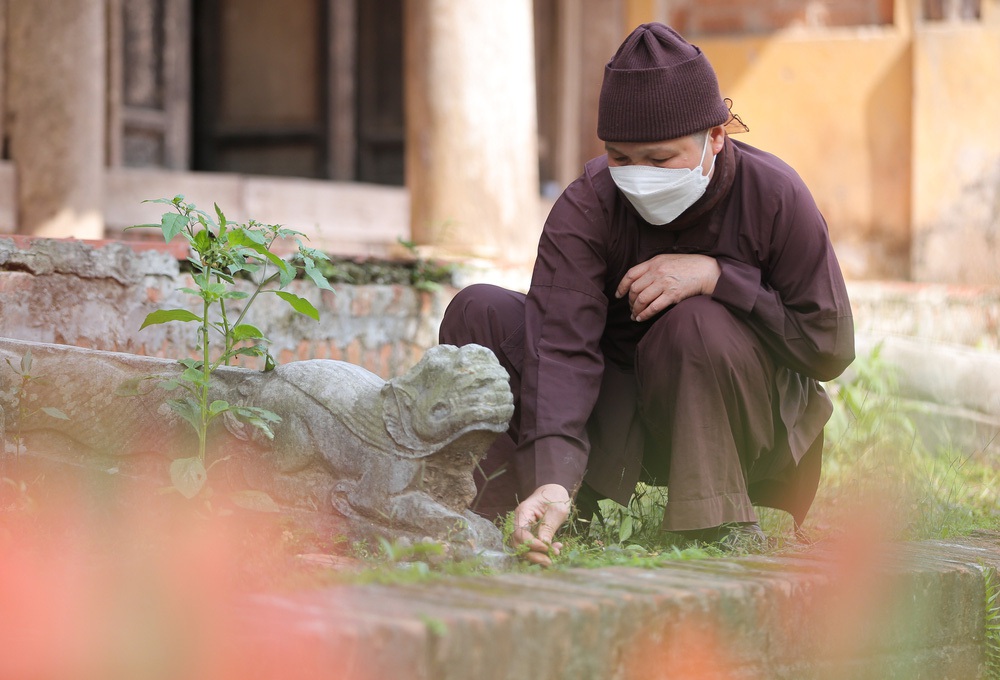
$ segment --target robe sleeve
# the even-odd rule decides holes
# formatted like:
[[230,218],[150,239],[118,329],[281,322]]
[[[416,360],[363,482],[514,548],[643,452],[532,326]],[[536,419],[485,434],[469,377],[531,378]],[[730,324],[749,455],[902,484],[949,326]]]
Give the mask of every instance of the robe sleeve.
[[586,470],[589,446],[585,427],[599,393],[604,364],[600,343],[606,319],[608,301],[603,290],[605,276],[607,219],[586,174],[566,189],[553,207],[543,229],[525,309],[525,356],[521,381],[521,426],[520,455],[531,457],[534,487],[549,483],[560,483],[572,493],[579,485]]
[[755,231],[763,236],[757,247],[766,262],[767,273],[752,264],[728,258],[718,258],[722,273],[712,296],[742,317],[755,331],[778,362],[801,374],[822,381],[833,379],[842,373],[854,358],[854,326],[845,283],[830,241],[826,223],[805,186],[798,180],[777,194],[773,222]]

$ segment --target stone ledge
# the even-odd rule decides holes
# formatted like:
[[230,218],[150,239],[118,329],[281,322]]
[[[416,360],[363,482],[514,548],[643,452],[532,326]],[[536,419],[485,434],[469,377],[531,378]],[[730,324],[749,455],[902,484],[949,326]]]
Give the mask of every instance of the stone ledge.
[[[1000,353],[921,338],[894,336],[871,337],[859,334],[856,342],[859,358],[870,354],[876,346],[880,347],[880,359],[892,373],[901,411],[910,416],[925,445],[933,449],[940,448],[966,452],[985,452],[996,455],[1000,425]],[[850,368],[834,382],[843,382],[851,379],[856,369]]]
[[[180,273],[174,248],[160,242],[97,242],[0,236],[0,336],[19,340],[62,344],[156,356],[186,357],[197,345],[196,325],[170,324],[139,329],[147,314],[157,309],[188,308],[198,300],[177,290],[191,284],[189,275]],[[258,299],[250,319],[271,341],[271,353],[281,363],[314,358],[344,360],[361,365],[386,378],[401,374],[415,364],[425,350],[436,344],[439,320],[454,291],[448,287],[433,293],[398,284],[334,285],[335,293],[320,290],[309,282],[294,281],[289,289],[310,300],[320,311],[319,323],[295,313],[275,295]]]
[[858,334],[877,337],[892,336],[903,336],[964,345],[995,351],[1000,349],[1000,286],[965,286],[895,281],[847,281],[848,289]]
[[679,562],[658,569],[613,568],[526,573],[444,580],[411,586],[341,586],[308,593],[260,596],[244,604],[244,617],[262,676],[280,670],[285,677],[336,677],[343,680],[398,678],[421,680],[528,678],[564,679],[749,678],[985,678],[984,580],[982,566],[1000,566],[1000,535],[983,533],[968,538],[899,545],[855,543],[821,545],[796,555]]

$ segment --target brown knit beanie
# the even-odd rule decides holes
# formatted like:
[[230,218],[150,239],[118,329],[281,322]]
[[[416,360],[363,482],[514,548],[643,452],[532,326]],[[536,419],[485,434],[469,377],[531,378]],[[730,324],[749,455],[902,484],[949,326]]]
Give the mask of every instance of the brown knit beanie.
[[721,96],[715,72],[700,49],[686,41],[672,29],[658,22],[640,25],[626,39],[606,66],[598,107],[598,138],[604,141],[621,142],[651,142],[677,138],[726,123],[731,115]]

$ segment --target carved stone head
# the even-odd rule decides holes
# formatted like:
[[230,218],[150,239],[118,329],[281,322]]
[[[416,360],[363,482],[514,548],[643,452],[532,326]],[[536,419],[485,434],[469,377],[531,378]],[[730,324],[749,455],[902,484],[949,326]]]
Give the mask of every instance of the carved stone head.
[[513,401],[509,386],[509,377],[491,351],[479,345],[454,346],[442,345],[429,349],[417,365],[406,374],[388,381],[381,390],[386,428],[397,444],[419,456],[445,445],[471,430],[488,430],[500,433],[506,431],[513,413]]

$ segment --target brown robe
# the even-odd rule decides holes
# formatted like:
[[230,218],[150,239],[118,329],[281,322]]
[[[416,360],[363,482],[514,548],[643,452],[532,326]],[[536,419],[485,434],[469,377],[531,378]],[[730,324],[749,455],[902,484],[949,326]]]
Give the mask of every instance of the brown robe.
[[[545,223],[528,296],[488,286],[474,286],[461,291],[444,316],[440,341],[452,344],[475,342],[491,347],[511,374],[516,407],[509,434],[491,448],[483,469],[486,476],[499,469],[508,473],[479,485],[486,488],[477,511],[487,515],[505,512],[540,484],[558,483],[574,491],[584,482],[599,495],[626,504],[639,479],[669,486],[664,529],[687,530],[756,519],[751,502],[787,509],[800,523],[813,499],[819,474],[823,427],[833,409],[818,381],[836,378],[854,359],[853,322],[844,283],[822,216],[798,174],[774,156],[727,138],[705,195],[669,225],[655,226],[643,221],[613,183],[605,155],[588,162],[583,173],[558,199]],[[687,299],[645,322],[632,322],[627,298],[615,299],[615,290],[629,268],[662,253],[698,253],[716,257],[722,272],[713,295]]]

